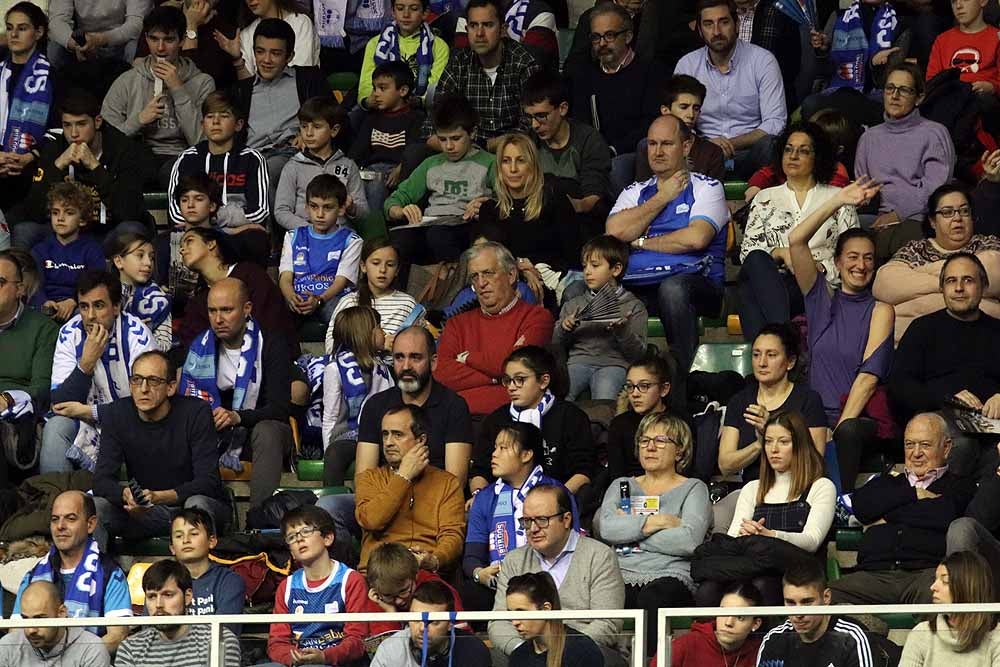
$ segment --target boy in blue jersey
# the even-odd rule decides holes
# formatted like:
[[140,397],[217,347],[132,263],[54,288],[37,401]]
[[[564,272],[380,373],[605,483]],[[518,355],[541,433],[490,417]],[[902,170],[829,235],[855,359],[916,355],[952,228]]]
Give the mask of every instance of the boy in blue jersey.
[[338,219],[344,215],[347,192],[345,185],[335,175],[321,174],[311,180],[306,191],[306,197],[310,226],[297,228],[286,233],[279,265],[279,286],[290,310],[302,316],[328,323],[340,298],[357,282],[362,244],[362,239],[347,226],[338,226]]
[[368,634],[368,623],[352,623],[308,622],[306,615],[320,613],[358,613],[378,611],[369,600],[367,584],[361,574],[330,557],[329,551],[335,540],[333,520],[327,512],[315,506],[309,505],[286,512],[281,523],[281,530],[293,558],[301,567],[281,583],[275,594],[274,614],[295,614],[297,621],[271,624],[268,642],[268,654],[271,660],[280,665],[343,665],[360,659],[365,653],[364,641]]

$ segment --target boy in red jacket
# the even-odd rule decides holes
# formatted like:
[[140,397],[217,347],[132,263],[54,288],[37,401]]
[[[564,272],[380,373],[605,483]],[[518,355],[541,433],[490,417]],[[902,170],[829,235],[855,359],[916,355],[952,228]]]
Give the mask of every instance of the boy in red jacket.
[[1000,91],[1000,71],[997,66],[1000,55],[1000,39],[997,28],[986,24],[983,17],[983,10],[988,0],[952,0],[951,5],[958,26],[939,35],[933,44],[926,73],[928,80],[944,69],[957,68],[961,70],[961,80],[972,84],[973,90],[982,95],[997,95]]

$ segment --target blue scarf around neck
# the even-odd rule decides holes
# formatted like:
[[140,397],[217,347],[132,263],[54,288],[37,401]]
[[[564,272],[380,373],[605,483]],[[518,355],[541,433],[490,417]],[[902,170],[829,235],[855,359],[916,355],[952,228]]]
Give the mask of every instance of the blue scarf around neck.
[[524,24],[530,0],[515,0],[506,13],[504,19],[505,25],[509,36],[516,41],[521,42],[524,36],[525,28]]
[[[346,439],[357,439],[358,419],[363,404],[368,392],[362,368],[358,364],[354,353],[346,347],[341,346],[335,353],[333,361],[337,366],[340,378],[342,396],[347,405],[348,432],[342,437]],[[377,368],[373,368],[372,373],[377,372]]]
[[[416,60],[417,66],[415,95],[422,96],[426,93],[428,87],[431,69],[434,61],[433,50],[433,44],[435,36],[425,21],[420,28],[420,41],[416,53]],[[375,48],[374,59],[376,66],[389,62],[402,60],[400,52],[398,29],[395,22],[391,22],[380,34]]]
[[[96,541],[91,536],[84,547],[84,552],[72,575],[70,582],[66,586],[63,594],[68,618],[85,618],[102,616],[104,611],[104,593],[105,589],[104,572],[100,562],[101,555]],[[31,572],[30,581],[47,581],[59,586],[58,578],[62,573],[53,571],[52,562],[56,555],[56,548],[53,546],[47,555],[40,560]]]
[[837,20],[835,24],[829,57],[833,67],[833,75],[828,89],[850,87],[864,93],[867,66],[873,56],[880,51],[891,48],[898,26],[897,14],[890,2],[884,2],[877,8],[871,27],[871,38],[865,33],[859,0],[855,0],[851,5]]
[[525,544],[525,534],[516,521],[521,516],[524,499],[530,490],[547,479],[541,465],[536,465],[520,488],[516,489],[498,478],[492,490],[497,497],[493,512],[489,542],[490,563],[501,562],[509,552]]
[[[53,93],[49,73],[49,62],[37,47],[34,52],[25,63],[18,79],[10,89],[11,98],[6,115],[6,121],[3,136],[3,151],[21,154],[28,153],[40,143],[47,129],[50,108],[53,101]],[[9,58],[0,67],[0,84],[6,86],[9,78],[12,74]]]

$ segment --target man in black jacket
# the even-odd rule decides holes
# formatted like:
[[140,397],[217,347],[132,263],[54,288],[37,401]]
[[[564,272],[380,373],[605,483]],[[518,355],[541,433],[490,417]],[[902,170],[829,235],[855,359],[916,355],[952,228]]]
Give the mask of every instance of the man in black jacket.
[[853,492],[853,507],[856,518],[867,527],[858,552],[858,570],[830,584],[836,604],[926,604],[931,602],[930,585],[934,579],[934,570],[944,557],[946,548],[945,536],[950,524],[964,513],[973,495],[974,485],[971,479],[957,476],[949,471],[946,461],[952,443],[945,420],[937,413],[921,413],[909,420],[904,433],[904,473],[879,476]]
[[947,554],[951,554],[960,551],[974,551],[984,556],[990,564],[994,572],[1000,571],[1000,496],[1000,468],[997,464],[1000,460],[997,455],[1000,450],[999,444],[997,449],[990,452],[989,459],[993,472],[980,480],[976,493],[966,510],[966,516],[956,519],[949,527],[947,537]]
[[292,445],[292,435],[288,421],[290,402],[290,370],[285,341],[271,331],[264,332],[251,316],[252,306],[246,285],[237,278],[226,278],[215,283],[208,293],[207,302],[210,327],[193,341],[182,372],[180,394],[204,398],[212,404],[214,426],[221,438],[230,440],[231,449],[245,439],[252,451],[252,466],[250,486],[250,506],[258,506],[273,494],[279,483],[284,459]]
[[155,161],[148,148],[136,140],[130,139],[103,121],[100,115],[100,101],[86,91],[75,90],[68,92],[60,106],[62,130],[49,133],[38,158],[37,169],[27,196],[7,213],[7,220],[14,224],[13,237],[14,245],[28,249],[44,238],[52,229],[48,221],[47,194],[52,185],[69,179],[91,187],[100,199],[99,226],[91,231],[103,237],[110,230],[126,224],[145,234],[151,234],[153,227],[144,203],[142,184],[155,174]]

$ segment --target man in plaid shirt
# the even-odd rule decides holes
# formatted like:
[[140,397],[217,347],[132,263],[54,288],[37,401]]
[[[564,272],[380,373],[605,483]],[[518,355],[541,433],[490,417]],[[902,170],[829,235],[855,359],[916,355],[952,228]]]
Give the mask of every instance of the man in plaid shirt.
[[[523,84],[539,67],[534,58],[525,46],[505,36],[504,14],[496,0],[470,0],[467,9],[467,29],[469,48],[454,51],[438,83],[435,95],[450,93],[463,95],[468,98],[480,116],[477,141],[492,151],[499,136],[512,131],[529,133],[530,125],[522,110],[520,102]],[[427,145],[435,151],[441,150],[428,119],[423,128],[423,135],[428,138]]]

